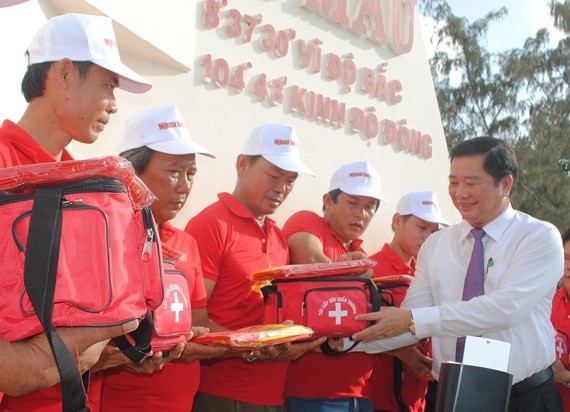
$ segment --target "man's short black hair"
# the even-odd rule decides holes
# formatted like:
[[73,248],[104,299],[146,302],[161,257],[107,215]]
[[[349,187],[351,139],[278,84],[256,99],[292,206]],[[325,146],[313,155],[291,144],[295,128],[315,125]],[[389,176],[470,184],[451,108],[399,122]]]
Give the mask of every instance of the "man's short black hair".
[[132,164],[136,174],[139,175],[143,173],[146,169],[155,151],[146,146],[128,150],[124,152],[120,153],[120,156],[128,160]]
[[562,235],[562,242],[564,246],[566,243],[566,242],[570,241],[570,228],[568,228]]
[[[41,97],[44,93],[47,74],[54,62],[46,62],[42,63],[37,63],[29,66],[23,78],[21,86],[21,90],[28,104],[33,99],[37,97]],[[85,77],[88,70],[94,63],[89,61],[85,62],[72,62],[77,67],[81,78]]]
[[[328,193],[331,197],[332,200],[336,205],[339,195],[344,192],[340,189],[335,189],[333,190],[328,192]],[[377,201],[375,210],[377,210],[380,204],[380,200],[378,199],[376,199]],[[325,212],[325,206],[323,203],[322,211]]]

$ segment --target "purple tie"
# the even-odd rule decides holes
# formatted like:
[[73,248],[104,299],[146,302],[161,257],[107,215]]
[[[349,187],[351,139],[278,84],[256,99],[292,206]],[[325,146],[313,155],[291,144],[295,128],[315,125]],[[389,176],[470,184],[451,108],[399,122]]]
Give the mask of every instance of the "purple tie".
[[[474,238],[474,243],[471,258],[468,267],[465,279],[462,300],[467,301],[473,298],[484,294],[484,279],[485,275],[484,270],[484,248],[481,240],[485,233],[484,229],[473,228],[471,232]],[[465,343],[465,337],[461,337],[457,339],[456,350],[456,362],[462,362]]]

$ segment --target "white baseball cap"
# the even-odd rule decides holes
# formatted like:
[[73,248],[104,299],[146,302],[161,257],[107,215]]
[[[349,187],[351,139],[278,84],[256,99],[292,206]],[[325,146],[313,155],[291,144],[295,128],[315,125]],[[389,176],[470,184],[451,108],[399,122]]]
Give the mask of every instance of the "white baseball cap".
[[8,7],[16,5],[27,1],[29,0],[0,0],[0,7]]
[[39,63],[57,61],[67,58],[73,61],[89,61],[114,73],[119,76],[119,88],[129,92],[140,93],[148,91],[152,86],[148,81],[123,64],[120,58],[112,22],[109,17],[70,13],[51,18],[44,24],[36,34],[27,50],[28,65]]
[[124,132],[119,142],[119,153],[146,146],[153,150],[163,153],[176,155],[191,154],[201,154],[209,157],[216,158],[212,153],[193,141],[189,131],[185,125],[185,121],[177,107],[173,105],[162,105],[147,108],[130,118],[125,123]]
[[329,192],[338,189],[345,193],[355,196],[368,196],[382,201],[387,202],[381,191],[381,179],[377,173],[367,161],[360,161],[343,165],[335,171],[330,180]]
[[314,176],[314,174],[302,161],[300,157],[299,142],[295,129],[291,126],[274,122],[269,122],[253,129],[243,149],[242,154],[249,155],[260,155],[268,161],[280,168],[286,171],[309,174]]
[[441,215],[439,204],[436,194],[431,191],[413,191],[403,196],[399,201],[395,211],[401,215],[413,215],[428,222],[441,224],[449,227],[449,224]]

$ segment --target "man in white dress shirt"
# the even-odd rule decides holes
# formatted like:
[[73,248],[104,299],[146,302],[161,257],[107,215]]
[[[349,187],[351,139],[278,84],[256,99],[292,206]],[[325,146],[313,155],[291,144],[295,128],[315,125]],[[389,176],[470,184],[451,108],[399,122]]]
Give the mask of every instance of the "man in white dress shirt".
[[[518,167],[514,151],[503,141],[489,137],[479,137],[459,143],[450,153],[449,195],[464,220],[431,235],[423,245],[418,256],[416,276],[400,308],[385,308],[373,314],[358,315],[357,319],[376,320],[376,324],[354,335],[354,339],[363,341],[359,350],[379,352],[414,343],[423,338],[432,337],[434,362],[432,374],[438,380],[441,362],[455,361],[457,338],[469,335],[486,337],[511,343],[508,371],[514,376],[509,411],[542,412],[564,410],[553,379],[550,365],[555,361],[553,328],[550,321],[551,304],[556,284],[563,269],[563,251],[558,230],[551,224],[534,218],[512,208],[510,200],[518,175]],[[474,243],[474,236],[470,231],[475,228],[484,230],[482,241],[484,249],[484,293],[468,300],[462,299],[464,283]]]

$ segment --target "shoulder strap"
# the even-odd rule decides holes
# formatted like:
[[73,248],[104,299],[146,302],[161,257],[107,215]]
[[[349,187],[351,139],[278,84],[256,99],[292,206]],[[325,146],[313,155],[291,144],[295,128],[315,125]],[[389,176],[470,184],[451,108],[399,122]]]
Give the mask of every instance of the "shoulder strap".
[[393,357],[393,390],[396,401],[401,412],[409,412],[409,409],[403,399],[402,394],[402,387],[403,381],[402,383],[403,364],[401,360],[394,356]]
[[90,411],[86,404],[86,396],[79,370],[73,357],[56,331],[52,323],[53,307],[62,228],[62,189],[38,189],[34,199],[27,240],[24,269],[24,285],[33,307],[43,327],[52,351],[60,375],[62,392],[62,412]]

